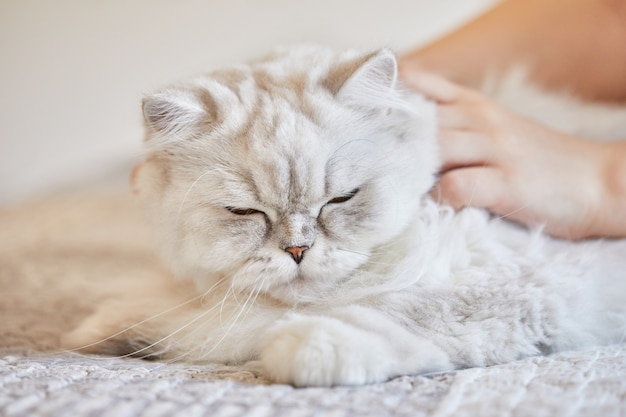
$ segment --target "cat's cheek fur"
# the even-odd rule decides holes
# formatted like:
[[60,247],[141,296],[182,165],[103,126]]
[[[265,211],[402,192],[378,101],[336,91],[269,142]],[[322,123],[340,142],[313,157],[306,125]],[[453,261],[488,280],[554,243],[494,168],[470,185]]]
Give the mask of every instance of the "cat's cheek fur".
[[338,294],[339,287],[338,283],[357,268],[367,261],[367,252],[360,252],[341,250],[320,235],[311,249],[305,252],[302,262],[298,264],[285,252],[273,247],[259,249],[246,263],[233,272],[231,279],[232,288],[244,292],[253,292],[262,291],[281,301],[291,305],[303,302],[317,302],[331,299]]
[[366,324],[361,326],[342,319],[346,312],[339,312],[338,318],[332,317],[332,312],[324,316],[293,315],[275,325],[267,334],[261,348],[260,361],[264,371],[274,382],[305,386],[359,385],[371,383],[383,382],[395,376],[447,370],[454,368],[446,353],[430,341],[417,337],[394,323],[382,317],[379,313],[359,307],[346,308],[348,316],[357,317],[364,323],[377,323],[371,327]]
[[134,177],[134,182],[141,205],[145,208],[161,243],[161,253],[174,275],[180,278],[193,280],[202,292],[214,286],[218,280],[235,275],[249,260],[259,247],[267,230],[266,222],[258,216],[238,218],[227,212],[226,208],[199,203],[202,192],[199,188],[183,184],[193,184],[193,176],[186,177],[171,171],[163,161],[155,162],[149,160],[141,164]]
[[367,248],[362,248],[342,242],[335,242],[324,239],[318,239],[316,245],[310,252],[307,259],[301,265],[301,269],[302,275],[310,280],[316,281],[329,287],[336,287],[337,282],[352,274],[368,260],[369,252]]
[[276,249],[265,249],[250,257],[241,267],[236,269],[230,277],[231,285],[233,289],[243,292],[267,292],[272,294],[272,289],[286,285],[292,280],[296,278],[298,267],[289,255]]

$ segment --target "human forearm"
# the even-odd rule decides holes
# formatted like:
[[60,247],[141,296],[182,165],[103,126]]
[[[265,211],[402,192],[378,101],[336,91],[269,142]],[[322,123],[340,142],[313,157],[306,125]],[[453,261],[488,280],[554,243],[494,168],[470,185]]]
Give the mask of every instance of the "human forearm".
[[502,70],[517,64],[527,65],[534,81],[548,88],[572,90],[583,98],[607,101],[626,102],[626,23],[626,0],[508,0],[499,4],[491,10],[452,33],[423,48],[410,52],[401,57],[400,64],[405,71],[414,67],[437,72],[463,85],[477,87],[488,72]]
[[600,144],[604,149],[602,179],[604,197],[602,203],[599,207],[589,233],[592,236],[617,237],[622,237],[626,236],[626,139],[620,142],[606,143]]

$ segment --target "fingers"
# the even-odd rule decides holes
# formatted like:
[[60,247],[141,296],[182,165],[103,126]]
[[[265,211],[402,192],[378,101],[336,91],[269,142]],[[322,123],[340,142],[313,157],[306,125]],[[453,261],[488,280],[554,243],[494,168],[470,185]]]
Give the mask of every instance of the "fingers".
[[438,119],[440,128],[449,129],[476,129],[480,127],[481,114],[490,108],[482,95],[473,90],[462,87],[434,74],[412,70],[405,70],[400,74],[408,86],[415,89],[438,103]]
[[441,77],[436,75],[424,72],[409,71],[409,70],[404,71],[400,70],[400,75],[407,85],[422,93],[432,100],[442,103],[449,103],[456,100],[460,92],[461,88]]
[[437,102],[440,152],[443,163],[440,179],[431,193],[435,200],[451,206],[457,210],[467,206],[481,207],[496,213],[508,205],[506,180],[504,172],[500,167],[501,163],[498,159],[501,154],[493,140],[493,120],[499,120],[503,117],[494,106],[479,93],[457,85],[439,76],[413,70],[401,71],[401,76],[407,84]]
[[467,105],[456,103],[451,104],[438,104],[437,109],[438,125],[440,129],[471,130],[481,130],[484,124],[480,112],[471,105]]
[[494,160],[494,150],[483,136],[478,133],[469,131],[449,130],[442,130],[439,135],[439,142],[440,154],[442,161],[441,171],[444,172],[457,168],[491,165]]
[[449,205],[458,210],[471,205],[471,206],[483,208],[496,212],[502,201],[506,196],[506,192],[505,181],[503,172],[496,168],[492,167],[472,167],[454,170],[444,173],[440,178],[438,183],[431,193],[432,197],[438,202]]

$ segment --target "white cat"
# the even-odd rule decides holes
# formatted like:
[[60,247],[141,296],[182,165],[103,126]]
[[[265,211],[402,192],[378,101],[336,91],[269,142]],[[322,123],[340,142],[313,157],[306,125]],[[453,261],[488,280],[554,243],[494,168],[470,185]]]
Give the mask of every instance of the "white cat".
[[[438,167],[434,105],[398,84],[395,54],[387,50],[365,55],[352,52],[337,54],[319,47],[302,47],[280,52],[251,64],[224,69],[145,98],[143,107],[147,128],[148,157],[135,171],[133,185],[158,233],[164,259],[180,282],[181,293],[149,289],[102,308],[68,337],[67,344],[73,348],[90,344],[89,351],[119,354],[153,355],[164,359],[239,364],[255,361],[273,381],[301,386],[373,383],[401,375],[502,363],[530,355],[624,340],[626,325],[626,241],[561,242],[471,208],[456,213],[428,198]],[[186,280],[195,283],[192,291],[184,288]]]

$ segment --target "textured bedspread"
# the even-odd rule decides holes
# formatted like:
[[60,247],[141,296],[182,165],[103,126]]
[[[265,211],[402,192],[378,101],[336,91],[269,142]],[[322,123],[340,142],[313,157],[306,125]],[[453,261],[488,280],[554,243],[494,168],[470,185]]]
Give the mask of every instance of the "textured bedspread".
[[316,388],[298,389],[288,386],[270,384],[254,372],[235,368],[150,362],[134,359],[103,358],[59,352],[59,334],[70,329],[100,301],[108,296],[102,282],[148,279],[160,270],[152,255],[151,240],[128,197],[105,195],[73,196],[67,195],[0,212],[0,416],[97,416],[101,417],[168,416],[260,417],[285,416],[523,416],[626,416],[626,344],[526,359],[504,365],[423,376],[406,376],[383,383],[361,387]]
[[87,357],[71,354],[56,355],[5,353],[0,361],[0,414],[4,416],[168,416],[172,415],[225,417],[246,416],[262,417],[285,416],[452,416],[592,416],[605,417],[626,415],[626,346],[622,345],[577,352],[571,352],[543,358],[532,358],[505,365],[426,376],[397,378],[386,383],[360,387],[315,388],[297,389],[283,385],[270,385],[252,372],[222,367],[173,365],[130,359],[118,359]]

